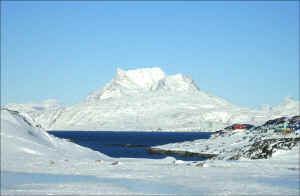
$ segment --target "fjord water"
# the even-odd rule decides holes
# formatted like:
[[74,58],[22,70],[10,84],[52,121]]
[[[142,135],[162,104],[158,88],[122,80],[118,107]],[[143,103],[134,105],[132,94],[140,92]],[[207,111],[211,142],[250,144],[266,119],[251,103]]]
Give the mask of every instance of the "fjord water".
[[[165,158],[165,155],[161,155],[151,154],[147,153],[147,148],[158,145],[162,145],[170,143],[189,141],[200,139],[208,139],[211,133],[207,132],[143,132],[117,131],[48,131],[48,133],[60,138],[68,139],[77,144],[87,147],[105,154],[111,157],[120,158],[141,158],[158,159]],[[204,160],[200,158],[190,157],[172,156],[180,160],[191,161]]]

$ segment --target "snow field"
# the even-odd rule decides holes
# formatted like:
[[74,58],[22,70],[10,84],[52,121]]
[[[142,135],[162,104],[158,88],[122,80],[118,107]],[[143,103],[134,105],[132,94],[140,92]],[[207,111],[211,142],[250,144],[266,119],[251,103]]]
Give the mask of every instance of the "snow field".
[[1,194],[7,195],[42,194],[114,194],[150,194],[225,195],[278,195],[299,195],[299,154],[296,148],[291,151],[278,151],[276,155],[269,160],[250,160],[232,161],[214,160],[202,162],[203,166],[199,166],[199,162],[183,162],[171,157],[157,160],[141,159],[113,159],[103,154],[54,137],[48,134],[42,129],[31,126],[24,121],[23,117],[1,109]]

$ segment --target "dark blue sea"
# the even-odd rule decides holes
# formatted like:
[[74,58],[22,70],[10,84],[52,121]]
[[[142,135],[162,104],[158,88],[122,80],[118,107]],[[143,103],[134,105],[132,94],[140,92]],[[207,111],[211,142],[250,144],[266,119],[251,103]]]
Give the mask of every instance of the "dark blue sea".
[[[118,131],[48,131],[48,133],[60,138],[68,139],[77,144],[87,147],[105,154],[111,157],[120,158],[141,158],[158,159],[165,158],[165,155],[159,155],[151,154],[147,153],[147,148],[153,146],[166,144],[171,143],[180,142],[191,141],[199,139],[207,139],[210,137],[211,133],[204,132],[200,133],[194,132],[140,132]],[[200,158],[190,157],[173,156],[177,158],[176,159],[188,161],[204,160]]]

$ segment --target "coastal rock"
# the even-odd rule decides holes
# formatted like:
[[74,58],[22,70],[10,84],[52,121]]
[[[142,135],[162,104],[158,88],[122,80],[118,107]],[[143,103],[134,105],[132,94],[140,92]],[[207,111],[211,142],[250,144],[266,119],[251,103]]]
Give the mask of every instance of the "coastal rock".
[[[300,142],[299,133],[300,129],[295,125],[299,119],[298,115],[290,118],[282,117],[267,121],[267,122],[255,129],[250,128],[249,130],[244,129],[238,130],[227,129],[225,132],[221,130],[213,133],[209,139],[202,139],[178,143],[175,143],[152,147],[149,151],[153,153],[168,154],[172,155],[173,154],[184,156],[194,156],[216,160],[228,160],[251,159],[267,159],[273,156],[274,153],[280,150],[288,151],[299,146]],[[286,120],[283,122],[289,122],[289,124],[286,123],[286,129],[281,128],[279,129],[274,125],[280,125],[281,120]]]
[[300,138],[298,137],[296,138],[285,138],[271,139],[267,139],[260,141],[258,141],[246,147],[239,150],[235,155],[230,158],[230,160],[237,160],[242,158],[255,159],[266,159],[272,157],[273,154],[279,150],[290,150],[296,146],[299,146],[300,142]]
[[173,150],[165,150],[163,149],[150,147],[150,148],[147,149],[147,152],[151,154],[155,154],[168,155],[177,155],[185,157],[190,157],[207,158],[211,158],[217,156],[216,154],[212,154],[198,153],[191,152],[187,151]]

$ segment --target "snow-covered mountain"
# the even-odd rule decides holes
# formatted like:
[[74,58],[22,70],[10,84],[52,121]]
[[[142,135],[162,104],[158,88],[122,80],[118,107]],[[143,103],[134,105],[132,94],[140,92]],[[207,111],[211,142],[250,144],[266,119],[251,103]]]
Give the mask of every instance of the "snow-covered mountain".
[[38,104],[10,104],[5,107],[13,110],[17,110],[30,116],[38,123],[47,129],[56,130],[154,130],[207,131],[219,129],[234,123],[246,123],[259,124],[267,120],[278,116],[285,115],[289,116],[298,114],[299,108],[299,102],[288,98],[281,104],[277,106],[267,106],[263,109],[253,110],[238,107],[219,97],[201,91],[190,77],[181,74],[171,75],[167,75],[159,68],[145,68],[143,69],[131,70],[125,71],[118,68],[115,78],[104,87],[89,94],[86,99],[79,103],[72,106],[65,107],[58,104],[54,100]]
[[26,117],[30,122],[32,124],[36,126],[41,124],[44,128],[48,128],[52,126],[62,113],[63,112],[65,107],[56,100],[54,99],[49,99],[44,101],[35,103],[19,104],[11,103],[4,107],[11,110],[18,111],[22,115]]
[[90,94],[85,101],[94,103],[105,99],[112,98],[116,98],[128,95],[135,96],[138,92],[138,94],[150,92],[179,92],[194,92],[199,91],[199,88],[196,86],[191,78],[180,74],[168,76],[159,68],[148,68],[133,70],[125,71],[118,68],[115,78],[108,84],[103,88]]

